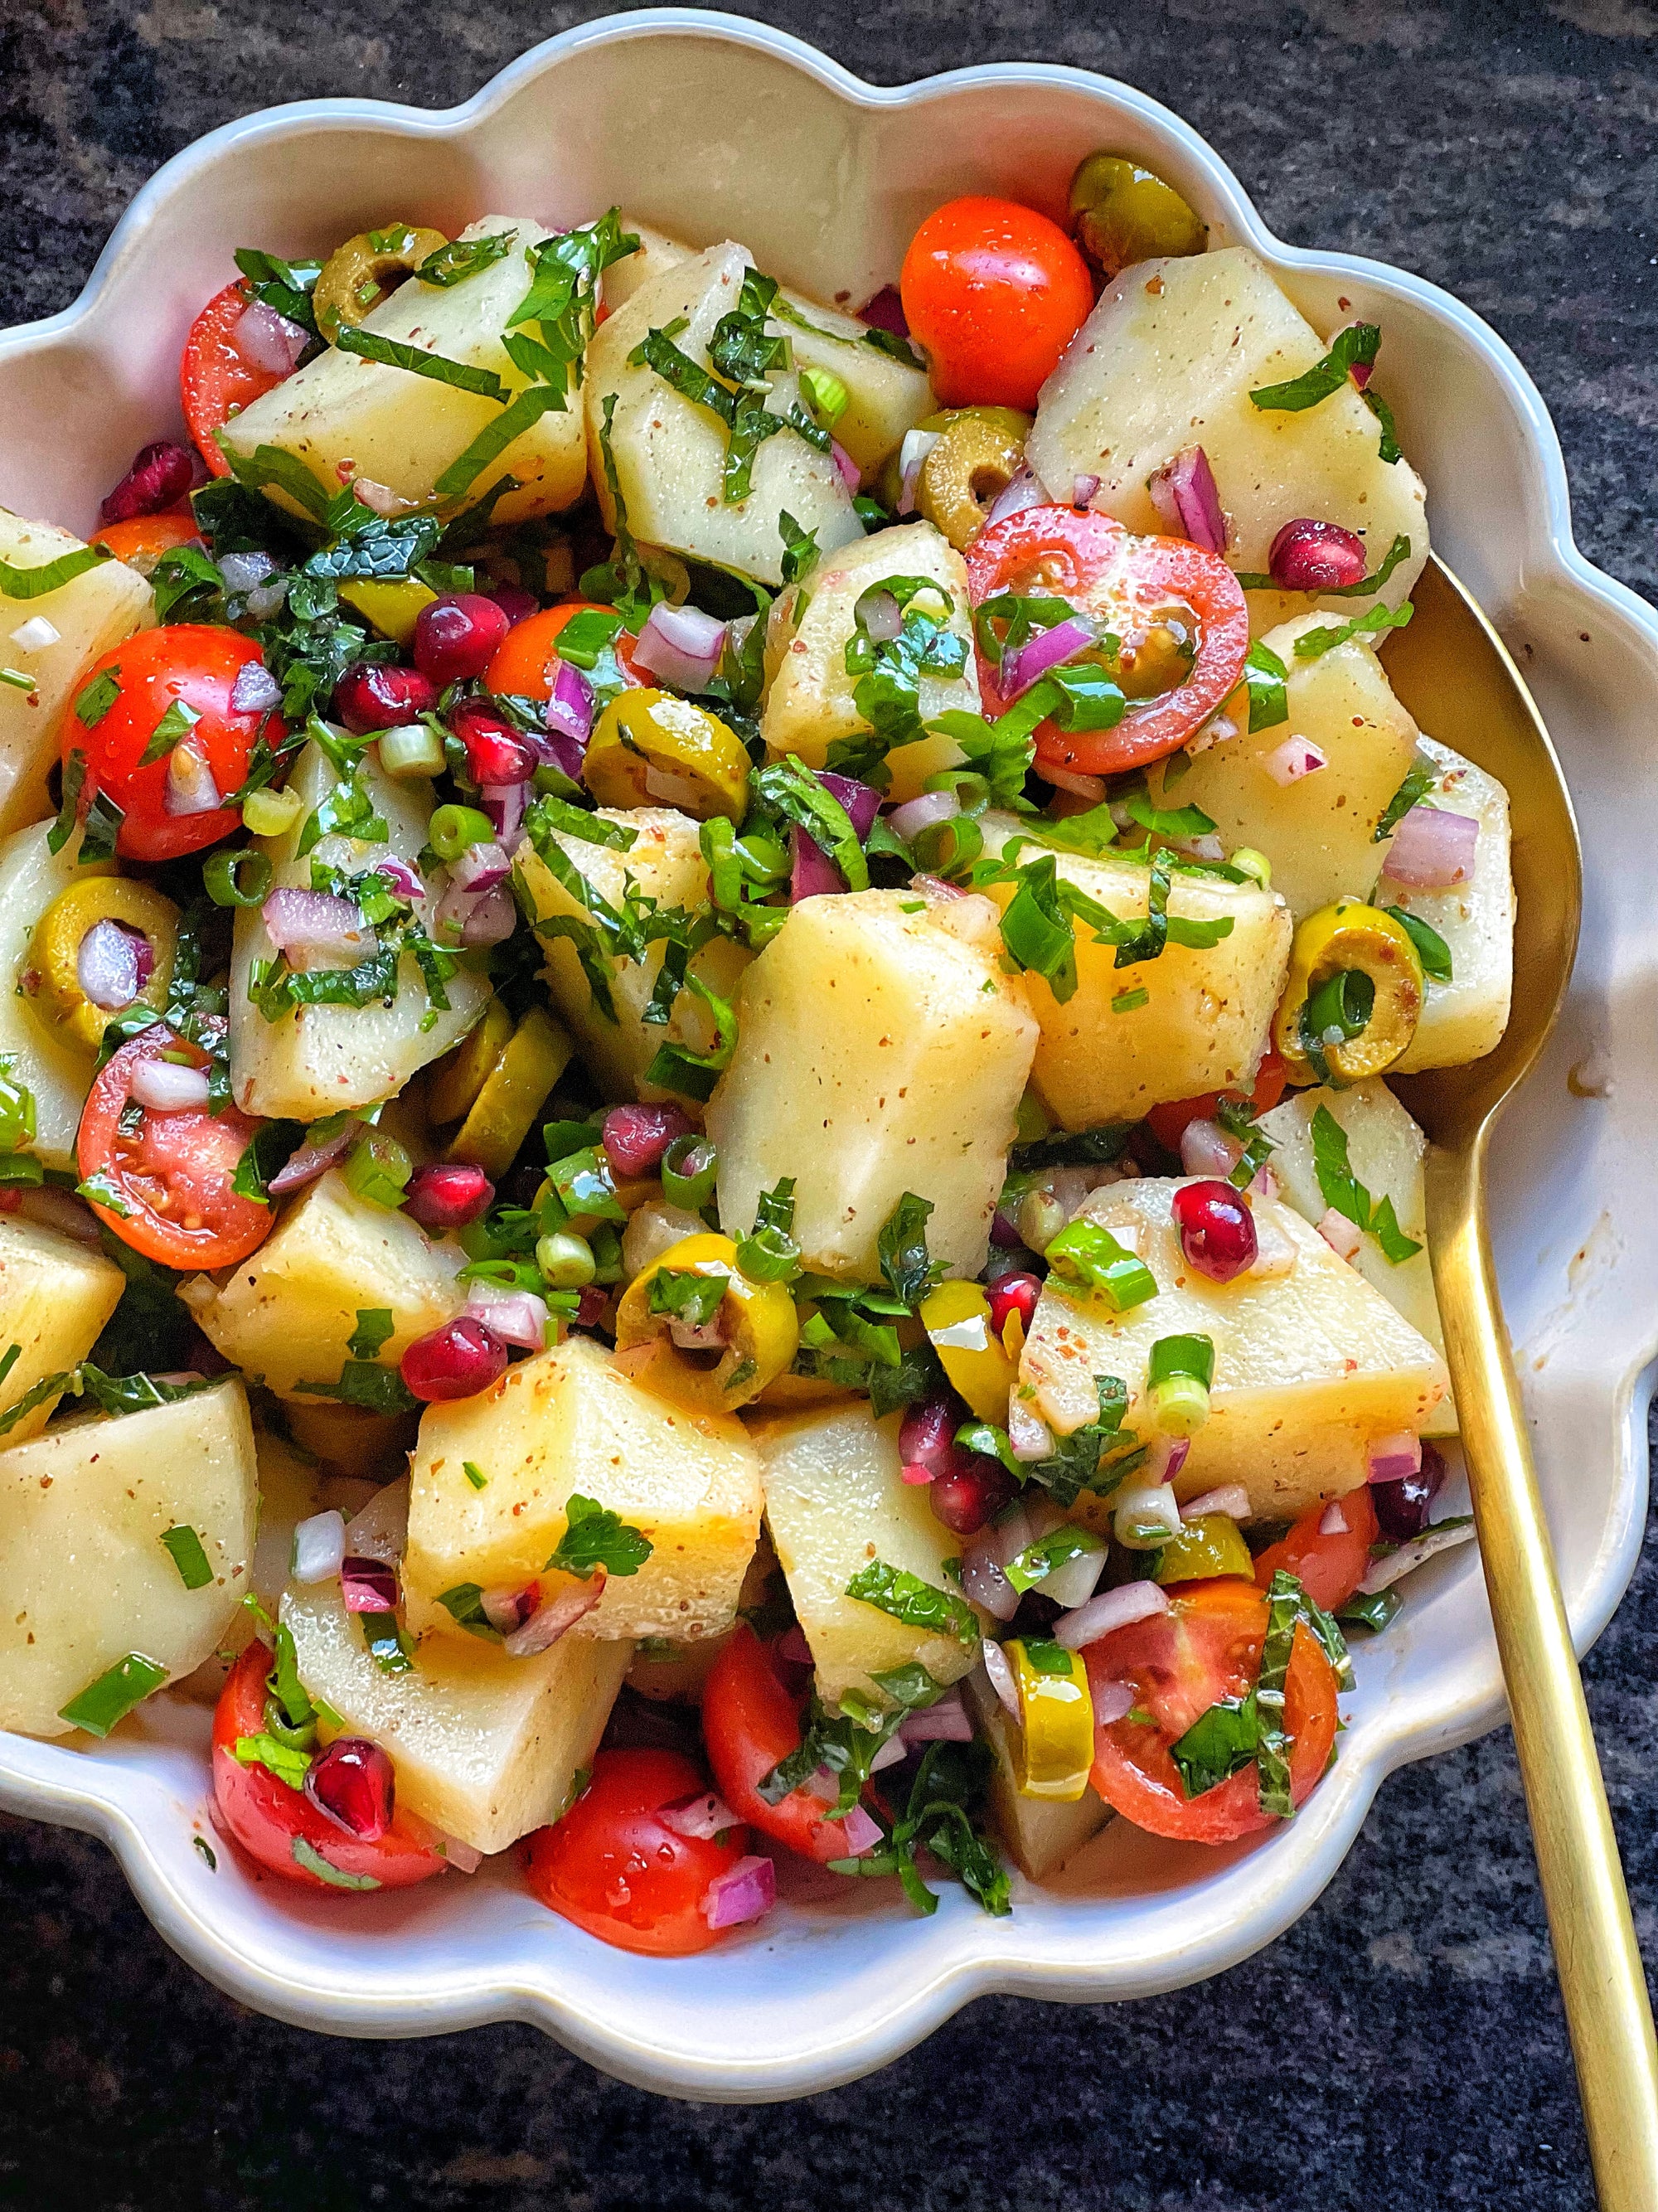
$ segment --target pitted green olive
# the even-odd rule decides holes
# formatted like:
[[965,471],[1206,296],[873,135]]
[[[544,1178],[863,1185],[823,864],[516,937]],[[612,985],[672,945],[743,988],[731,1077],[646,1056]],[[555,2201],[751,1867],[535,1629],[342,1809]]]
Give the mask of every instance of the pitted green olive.
[[989,507],[1022,467],[1031,418],[1014,409],[984,406],[955,410],[930,420],[926,427],[938,428],[938,441],[923,460],[916,483],[917,507],[958,551],[967,550],[984,528]]
[[427,258],[450,242],[436,229],[396,223],[356,235],[337,248],[324,266],[313,291],[313,309],[319,330],[330,344],[337,343],[342,328],[356,326]]
[[1084,160],[1072,179],[1069,205],[1078,241],[1109,280],[1126,267],[1147,259],[1199,254],[1206,249],[1207,228],[1185,200],[1159,177],[1127,158],[1098,152]]

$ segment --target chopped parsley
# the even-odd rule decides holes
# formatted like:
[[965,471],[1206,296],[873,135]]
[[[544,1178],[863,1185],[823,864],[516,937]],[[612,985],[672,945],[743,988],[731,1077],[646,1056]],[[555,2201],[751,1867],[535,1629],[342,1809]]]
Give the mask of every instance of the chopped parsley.
[[1373,1237],[1390,1263],[1399,1265],[1422,1249],[1421,1243],[1404,1235],[1399,1226],[1392,1196],[1387,1194],[1376,1204],[1350,1166],[1348,1134],[1326,1106],[1321,1105],[1315,1110],[1310,1127],[1315,1174],[1325,1204]]
[[602,1568],[606,1574],[630,1577],[651,1558],[654,1547],[642,1533],[592,1499],[573,1492],[566,1504],[567,1528],[546,1564],[546,1571],[565,1571],[585,1580]]

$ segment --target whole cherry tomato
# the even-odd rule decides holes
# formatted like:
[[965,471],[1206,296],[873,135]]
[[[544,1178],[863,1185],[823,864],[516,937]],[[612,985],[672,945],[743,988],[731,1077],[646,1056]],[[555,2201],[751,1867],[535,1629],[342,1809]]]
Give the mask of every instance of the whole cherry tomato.
[[900,276],[902,307],[913,337],[926,353],[932,386],[944,406],[996,405],[1033,410],[1038,392],[1095,303],[1089,266],[1069,236],[1048,218],[1016,202],[973,195],[950,202],[926,217],[911,240]]
[[[273,747],[287,734],[281,720],[257,708],[238,709],[231,704],[237,678],[244,667],[262,662],[258,645],[234,629],[211,625],[178,623],[136,633],[96,661],[76,695],[76,708],[64,719],[64,763],[76,751],[87,761],[82,805],[101,792],[124,812],[116,849],[128,858],[156,862],[197,851],[235,831],[241,817],[234,808],[219,805],[198,812],[168,811],[169,790],[175,805],[192,799],[191,783],[204,767],[220,796],[236,792],[246,779],[252,744],[262,729]],[[96,695],[106,674],[118,688],[106,705]],[[186,748],[190,761],[174,760],[177,749]]]
[[686,1838],[661,1822],[662,1808],[708,1790],[707,1781],[693,1762],[675,1751],[629,1747],[599,1752],[586,1790],[559,1821],[536,1832],[528,1846],[529,1885],[541,1902],[599,1939],[627,1950],[653,1955],[683,1956],[708,1948],[721,1939],[701,1910],[710,1885],[747,1853],[747,1829],[740,1824],[708,1838]]
[[[546,609],[516,623],[495,653],[484,675],[485,688],[495,696],[545,698],[550,695],[559,664],[554,647],[558,636],[575,615],[590,610],[604,615],[615,611],[597,603],[573,600]],[[614,647],[623,674],[631,684],[645,681],[632,668],[631,650],[637,641],[625,630],[616,636]]]
[[286,379],[286,373],[261,369],[246,362],[234,343],[234,331],[252,297],[240,279],[215,295],[197,315],[186,337],[180,363],[180,390],[183,411],[191,435],[210,471],[216,476],[228,476],[230,468],[212,434],[234,413],[240,412]]
[[701,1711],[705,1746],[721,1797],[743,1820],[806,1857],[822,1863],[848,1856],[843,1826],[823,1817],[823,1802],[806,1789],[794,1790],[773,1805],[761,1795],[757,1784],[772,1769],[801,1747],[800,1703],[786,1688],[774,1668],[772,1648],[762,1643],[750,1625],[741,1623],[717,1659],[705,1685]]
[[1281,1568],[1297,1577],[1311,1598],[1326,1611],[1335,1612],[1351,1597],[1370,1564],[1370,1547],[1379,1540],[1379,1524],[1368,1486],[1361,1486],[1329,1505],[1315,1505],[1294,1523],[1286,1536],[1256,1557],[1254,1571],[1259,1588],[1266,1589],[1275,1571]]

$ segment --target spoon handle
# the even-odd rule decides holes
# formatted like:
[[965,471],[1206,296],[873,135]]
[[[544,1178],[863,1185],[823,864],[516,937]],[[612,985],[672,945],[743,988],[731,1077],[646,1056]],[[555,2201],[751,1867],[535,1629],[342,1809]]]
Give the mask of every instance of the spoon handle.
[[1485,1134],[1458,1152],[1429,1149],[1426,1193],[1434,1275],[1461,1428],[1477,1531],[1602,2212],[1654,2212],[1658,2206],[1658,2057],[1651,2008],[1598,1757],[1561,1595],[1507,1339],[1485,1221]]

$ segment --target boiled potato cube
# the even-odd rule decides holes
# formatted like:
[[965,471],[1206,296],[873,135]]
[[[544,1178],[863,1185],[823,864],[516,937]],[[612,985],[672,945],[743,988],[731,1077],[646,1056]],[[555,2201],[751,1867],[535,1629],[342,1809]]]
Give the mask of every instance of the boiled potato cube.
[[[1230,932],[1208,950],[1169,944],[1158,957],[1119,969],[1114,946],[1100,944],[1083,921],[1073,926],[1078,987],[1063,1004],[1037,973],[1022,977],[1041,1029],[1033,1071],[1035,1083],[1053,1115],[1067,1130],[1139,1119],[1153,1104],[1251,1083],[1286,975],[1293,927],[1284,898],[1257,885],[1180,872],[1173,876],[1168,914],[1199,921],[1231,921]],[[1147,912],[1151,872],[1145,865],[1107,850],[1096,858],[1058,853],[1056,873],[1121,920]],[[999,854],[1023,827],[1012,817],[992,814],[982,823],[987,851]],[[1016,884],[991,885],[991,895],[1005,911],[1017,893]],[[1024,865],[1042,857],[1044,848],[1028,843],[1017,857]]]
[[[580,1041],[584,1058],[606,1097],[620,1101],[665,1099],[671,1092],[646,1081],[645,1072],[662,1044],[669,1039],[698,1053],[713,1049],[717,1036],[708,1012],[689,991],[681,993],[668,1027],[643,1021],[666,947],[660,941],[649,948],[643,961],[606,961],[616,1020],[611,1021],[596,1003],[574,944],[557,938],[546,939],[546,983],[554,1003]],[[554,833],[582,878],[610,908],[622,910],[629,880],[663,909],[707,903],[709,872],[699,848],[697,823],[671,809],[649,808],[629,811],[600,808],[598,817],[634,829],[636,842],[626,852]],[[588,924],[592,911],[559,884],[527,839],[519,848],[518,867],[537,921],[562,916]],[[751,954],[730,939],[719,936],[693,957],[690,969],[721,997],[732,997]]]
[[1448,984],[1429,979],[1424,1006],[1413,1039],[1394,1068],[1400,1075],[1478,1060],[1496,1048],[1507,1025],[1512,994],[1515,897],[1510,870],[1509,805],[1506,790],[1496,779],[1444,745],[1424,737],[1418,750],[1440,774],[1430,797],[1448,811],[1477,817],[1480,826],[1472,878],[1461,884],[1440,890],[1413,890],[1383,878],[1378,902],[1398,905],[1434,927],[1452,953],[1452,981]]
[[927,1232],[932,1255],[954,1274],[974,1276],[982,1265],[1018,1106],[1036,1042],[1036,1027],[1017,985],[999,972],[999,944],[987,903],[974,899],[928,907],[897,891],[874,890],[803,900],[743,979],[737,1052],[708,1104],[707,1127],[719,1150],[720,1224],[730,1236],[749,1233],[760,1195],[786,1175],[796,1178],[794,1234],[809,1267],[878,1281],[878,1232],[907,1192],[932,1202]]
[[624,214],[621,226],[623,232],[639,238],[639,249],[611,264],[602,273],[601,296],[608,314],[612,315],[648,283],[695,257],[698,249]]
[[920,1661],[942,1686],[957,1680],[978,1661],[979,1640],[907,1625],[878,1607],[847,1595],[847,1584],[877,1559],[960,1599],[961,1592],[943,1564],[960,1553],[960,1540],[932,1514],[926,1488],[902,1482],[897,1442],[901,1415],[876,1421],[866,1401],[755,1423],[752,1432],[761,1459],[768,1528],[817,1668],[819,1692],[831,1705],[850,1688],[879,1699],[883,1694],[872,1674]]
[[[47,1737],[69,1732],[59,1710],[128,1654],[137,1653],[181,1677],[212,1653],[248,1588],[257,1507],[255,1443],[242,1383],[236,1378],[176,1402],[116,1419],[76,1419],[32,1441],[0,1452],[0,1726]],[[161,1538],[177,1526],[196,1529],[214,1579],[192,1591]]]
[[[539,1656],[516,1660],[474,1638],[463,1646],[440,1638],[422,1641],[411,1671],[386,1674],[372,1658],[335,1583],[290,1587],[282,1599],[281,1617],[294,1634],[299,1672],[309,1692],[338,1714],[342,1729],[325,1723],[322,1734],[361,1735],[381,1744],[393,1760],[399,1804],[477,1850],[491,1854],[558,1817],[570,1800],[579,1769],[589,1765],[629,1662],[631,1644],[566,1637]],[[353,1550],[396,1559],[409,1486],[401,1481],[383,1491],[347,1534]]]
[[[750,496],[736,504],[723,501],[721,482],[727,448],[726,426],[712,411],[683,397],[647,366],[628,358],[651,330],[682,323],[671,342],[703,368],[719,319],[736,308],[749,258],[743,247],[717,245],[644,285],[598,328],[588,349],[585,393],[591,471],[607,526],[615,527],[616,511],[600,443],[605,401],[616,400],[610,441],[629,529],[641,540],[776,585],[781,579],[781,512],[815,538],[822,553],[862,536],[862,526],[834,459],[787,429],[767,438],[754,454]],[[769,408],[779,414],[802,399],[797,372],[780,369],[772,374]]]
[[[1157,764],[1148,776],[1154,804],[1172,807],[1193,804],[1212,817],[1228,852],[1247,846],[1261,852],[1272,864],[1273,888],[1283,895],[1297,921],[1345,896],[1368,898],[1392,841],[1376,842],[1376,826],[1411,768],[1418,739],[1416,725],[1394,695],[1373,649],[1353,640],[1310,660],[1297,659],[1294,641],[1309,632],[1332,627],[1329,617],[1313,614],[1281,625],[1263,640],[1288,670],[1288,720],[1254,734],[1248,732],[1248,705],[1236,699],[1230,712],[1239,730],[1198,753],[1175,782],[1165,783],[1166,762]],[[1284,787],[1264,763],[1291,736],[1309,739],[1324,756],[1328,765]]]
[[[1147,479],[1188,446],[1206,452],[1230,526],[1226,556],[1238,571],[1266,573],[1272,541],[1288,521],[1303,516],[1330,520],[1363,537],[1372,574],[1400,533],[1412,545],[1377,598],[1395,607],[1407,597],[1429,550],[1424,483],[1404,459],[1388,465],[1379,459],[1380,424],[1351,383],[1302,412],[1258,410],[1249,392],[1302,376],[1327,354],[1330,345],[1296,309],[1264,264],[1247,248],[1230,247],[1193,257],[1148,262],[1127,269],[1108,286],[1042,390],[1026,457],[1054,499],[1069,499],[1078,474],[1100,477],[1096,503],[1137,532],[1165,531],[1146,489]],[[1250,593],[1252,629],[1257,635],[1310,604],[1305,593]],[[1323,601],[1351,616],[1376,601],[1364,599]]]
[[1024,1875],[1039,1882],[1055,1874],[1111,1820],[1111,1809],[1091,1788],[1085,1788],[1081,1797],[1071,1802],[1026,1796],[1017,1787],[1015,1748],[1017,1729],[982,1672],[976,1668],[963,1682],[966,1702],[980,1734],[995,1759],[990,1782],[991,1808],[998,1832]]
[[270,1237],[219,1284],[204,1276],[193,1278],[181,1291],[202,1329],[225,1357],[282,1397],[307,1396],[296,1388],[301,1382],[337,1382],[361,1309],[390,1310],[394,1331],[377,1355],[379,1364],[394,1370],[409,1343],[451,1320],[465,1304],[465,1291],[454,1279],[465,1257],[455,1244],[433,1242],[408,1214],[356,1197],[337,1170],[329,1170],[292,1202]]
[[[1426,1140],[1421,1129],[1380,1079],[1369,1079],[1342,1091],[1321,1087],[1295,1092],[1260,1120],[1259,1128],[1274,1146],[1270,1166],[1288,1203],[1315,1226],[1328,1208],[1316,1175],[1311,1128],[1317,1109],[1326,1108],[1347,1135],[1349,1165],[1376,1205],[1390,1197],[1400,1231],[1422,1249],[1402,1262],[1392,1263],[1373,1236],[1365,1235],[1352,1264],[1443,1357],[1444,1343],[1426,1240],[1424,1158]],[[1422,1431],[1430,1437],[1455,1433],[1455,1408],[1448,1394]]]
[[[768,683],[760,726],[772,758],[793,754],[811,769],[826,765],[831,745],[870,730],[853,702],[856,679],[845,668],[846,647],[856,634],[853,612],[860,594],[884,578],[902,575],[932,577],[953,603],[948,627],[967,644],[968,659],[961,678],[921,678],[920,714],[926,722],[950,709],[978,713],[981,704],[966,568],[962,557],[931,524],[922,521],[888,530],[841,548],[814,566],[805,586],[793,587],[775,602],[769,621],[767,651]],[[900,802],[918,795],[930,776],[962,761],[962,750],[950,737],[930,737],[897,749],[889,756],[892,798]]]
[[[1159,1285],[1157,1295],[1120,1315],[1103,1296],[1071,1297],[1051,1275],[1040,1301],[1021,1364],[1021,1383],[1033,1390],[1035,1411],[1059,1433],[1098,1419],[1097,1376],[1117,1376],[1130,1392],[1125,1426],[1151,1435],[1145,1388],[1151,1344],[1166,1336],[1199,1333],[1212,1338],[1216,1358],[1209,1417],[1196,1432],[1175,1488],[1182,1500],[1223,1484],[1240,1483],[1248,1490],[1254,1517],[1295,1517],[1312,1504],[1363,1483],[1370,1443],[1384,1435],[1421,1430],[1448,1388],[1444,1364],[1432,1346],[1290,1206],[1266,1197],[1254,1201],[1255,1216],[1294,1244],[1296,1264],[1288,1273],[1216,1284],[1185,1264],[1170,1212],[1177,1180],[1145,1177],[1092,1193],[1078,1212],[1138,1250]],[[1084,1493],[1075,1515],[1103,1529],[1111,1510]]]
[[[293,453],[305,463],[330,496],[353,474],[385,487],[413,507],[431,502],[438,478],[501,413],[500,402],[401,368],[330,348],[224,425],[224,439],[235,453],[248,457],[263,443]],[[492,372],[514,396],[529,381],[510,360],[501,342],[507,324],[531,288],[530,248],[549,234],[535,218],[489,216],[468,227],[462,240],[514,232],[514,245],[504,256],[446,289],[410,279],[365,318],[363,331]],[[546,412],[480,471],[461,496],[470,505],[507,476],[519,487],[504,495],[493,511],[496,522],[519,520],[568,507],[580,496],[586,483],[586,450],[580,396],[573,392],[565,410]]]
[[[412,952],[399,961],[397,998],[359,1007],[324,1004],[293,1008],[271,1023],[248,999],[252,964],[276,957],[258,906],[236,910],[229,1010],[232,1081],[237,1103],[250,1115],[311,1121],[339,1110],[374,1104],[398,1094],[417,1070],[442,1054],[470,1030],[489,997],[490,987],[476,963],[464,963],[444,987],[448,1009],[435,1009]],[[304,858],[297,849],[308,816],[340,780],[325,753],[314,744],[307,745],[288,781],[305,800],[305,810],[282,836],[253,841],[272,860],[275,886],[311,889],[313,862],[324,862],[350,874],[372,870],[387,854],[413,864],[426,842],[431,805],[430,786],[386,778],[372,753],[364,756],[361,781],[389,833],[385,844],[371,844],[338,834],[325,835]]]
[[[0,685],[0,836],[6,836],[53,812],[46,779],[58,758],[65,711],[92,664],[136,629],[153,624],[153,599],[148,580],[123,562],[109,560],[49,593],[27,600],[14,599],[0,589],[0,665],[34,678],[33,691]],[[52,525],[29,521],[0,507],[0,560],[22,568],[38,568],[82,548],[81,540]]]
[[[20,1349],[0,1384],[0,1414],[9,1411],[47,1376],[71,1371],[88,1356],[119,1300],[126,1283],[121,1269],[94,1248],[19,1216],[0,1216],[0,1358],[15,1346]],[[39,1433],[57,1401],[55,1396],[21,1418],[3,1434],[5,1445],[16,1445]]]
[[[44,822],[17,832],[0,846],[0,1059],[9,1063],[12,1078],[33,1093],[36,1115],[35,1153],[48,1169],[75,1170],[77,1128],[94,1069],[91,1054],[70,1048],[44,1001],[34,1001],[22,988],[30,973],[30,949],[36,922],[58,895],[77,879],[78,831],[55,856],[46,843],[51,825]],[[98,874],[114,872],[106,864],[94,864]]]
[[[571,1632],[604,1639],[663,1637],[686,1643],[729,1628],[758,1533],[761,1500],[757,1461],[740,1423],[730,1416],[695,1416],[636,1385],[592,1339],[578,1336],[509,1370],[495,1388],[476,1398],[428,1407],[414,1456],[405,1584],[411,1626],[473,1640],[436,1600],[459,1583],[517,1589],[540,1581],[544,1596],[572,1578],[544,1572],[567,1526],[567,1504],[573,1492],[595,1501],[650,1539],[652,1555],[633,1576],[610,1575],[600,1602]],[[486,1477],[480,1491],[465,1474],[469,1461]]]

